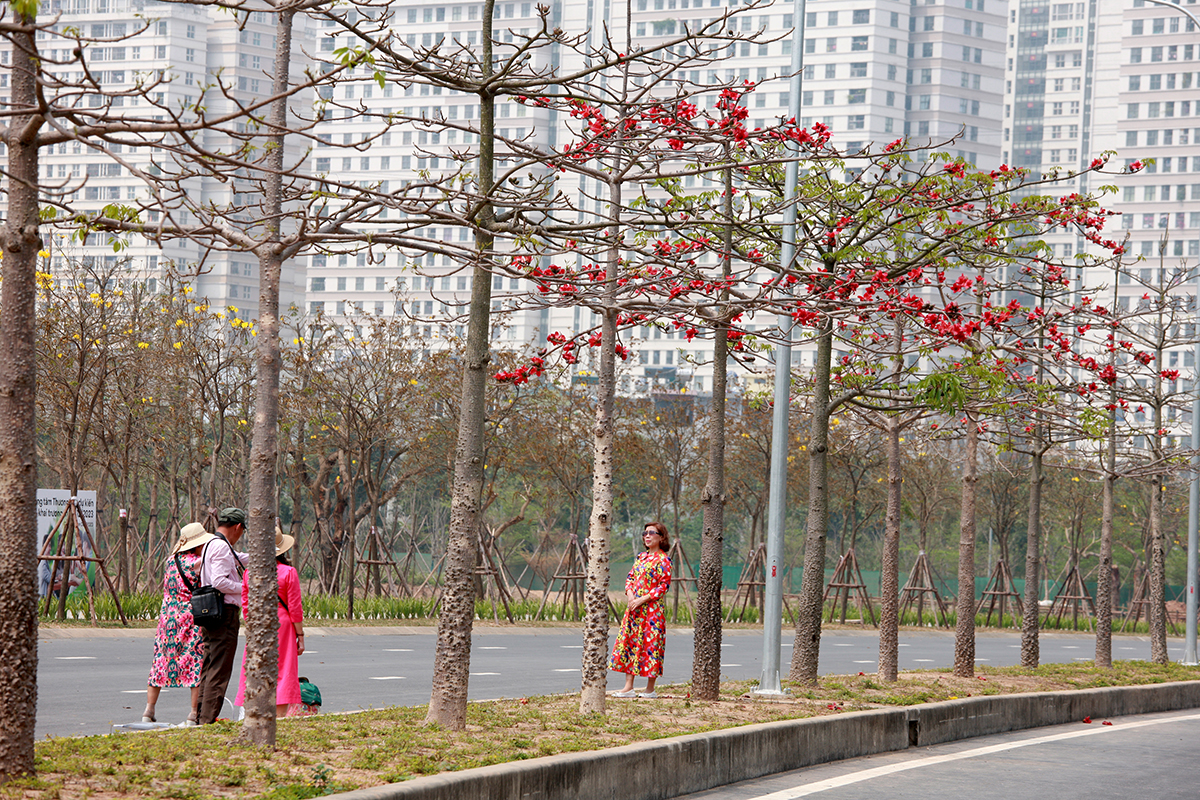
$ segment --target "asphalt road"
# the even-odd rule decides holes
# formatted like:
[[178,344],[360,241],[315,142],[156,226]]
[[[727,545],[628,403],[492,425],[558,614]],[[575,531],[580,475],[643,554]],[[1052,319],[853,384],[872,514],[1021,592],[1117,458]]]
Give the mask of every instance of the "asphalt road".
[[[144,702],[145,684],[153,651],[153,630],[93,632],[79,629],[67,631],[43,629],[39,646],[37,737],[109,733],[113,724],[139,721]],[[300,659],[300,673],[321,688],[326,713],[428,702],[436,639],[432,628],[308,628],[308,651]],[[578,631],[560,628],[518,629],[480,628],[473,638],[470,690],[472,700],[576,691],[580,680],[581,635]],[[838,674],[875,671],[879,651],[876,632],[827,631],[822,638],[820,672]],[[943,668],[953,665],[953,632],[932,631],[901,633],[900,669]],[[732,679],[757,679],[761,676],[762,636],[758,631],[726,631],[723,643],[723,674]],[[1094,638],[1088,634],[1043,634],[1040,655],[1044,662],[1088,661],[1094,655]],[[1019,633],[981,632],[977,638],[977,662],[999,666],[1019,663]],[[682,682],[691,679],[692,631],[669,632],[663,683]],[[164,690],[158,704],[159,721],[182,722],[189,708],[188,689]],[[1115,659],[1149,659],[1149,640],[1145,636],[1114,637]],[[790,637],[786,631],[782,661],[784,674],[791,658]],[[1177,660],[1182,654],[1182,640],[1170,641],[1170,656]],[[619,688],[624,675],[610,674],[610,687]],[[235,695],[238,678],[236,668],[227,697]],[[237,717],[231,706],[224,716]]]
[[846,800],[869,797],[908,800],[964,796],[977,800],[1068,800],[1074,798],[1194,798],[1200,778],[1200,713],[1194,710],[1114,718],[1110,727],[1097,720],[982,737],[825,764],[732,785],[687,796],[691,800],[790,800],[810,796],[826,800]]

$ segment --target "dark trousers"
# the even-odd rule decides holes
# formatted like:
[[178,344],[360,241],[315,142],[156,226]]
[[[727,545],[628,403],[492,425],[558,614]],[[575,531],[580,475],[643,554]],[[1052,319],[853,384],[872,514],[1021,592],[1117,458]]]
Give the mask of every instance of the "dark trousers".
[[200,694],[198,720],[200,725],[214,723],[221,711],[234,664],[240,625],[240,608],[235,605],[225,605],[225,625],[217,630],[204,629],[203,636],[205,650],[200,679]]

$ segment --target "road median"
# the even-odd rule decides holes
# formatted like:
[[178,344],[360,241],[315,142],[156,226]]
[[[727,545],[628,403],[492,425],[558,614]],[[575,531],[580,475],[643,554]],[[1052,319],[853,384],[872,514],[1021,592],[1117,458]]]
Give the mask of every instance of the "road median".
[[770,722],[584,752],[555,755],[446,773],[334,795],[338,800],[652,800],[662,800],[780,772],[833,761],[1004,732],[1079,721],[1200,707],[1200,680],[1157,684],[960,698],[900,708],[849,712],[842,715]]

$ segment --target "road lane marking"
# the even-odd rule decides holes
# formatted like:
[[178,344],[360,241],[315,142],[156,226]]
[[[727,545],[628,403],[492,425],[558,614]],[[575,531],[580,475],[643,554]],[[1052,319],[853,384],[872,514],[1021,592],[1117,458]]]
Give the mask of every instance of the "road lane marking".
[[843,647],[847,647],[854,646],[854,644],[852,643],[833,643],[833,646]]
[[719,665],[721,668],[736,667],[740,667],[743,665],[739,664],[735,664],[731,663],[727,664],[723,663]]
[[501,673],[493,672],[472,672],[468,674],[471,676],[499,676]]
[[1080,647],[1079,646],[1069,645],[1064,645],[1063,644],[1062,649],[1080,649]]
[[58,660],[94,660],[98,657],[90,656],[62,656],[58,657],[54,657]]
[[563,646],[559,646],[563,649],[581,649],[584,647],[581,645],[565,645]]
[[851,663],[858,664],[872,664],[877,663],[873,660],[856,660]]
[[385,649],[384,652],[413,652],[413,649]]
[[1119,725],[1090,727],[1086,729],[1042,736],[1019,741],[985,746],[950,754],[920,758],[907,762],[868,769],[849,774],[754,797],[750,800],[791,800],[909,770],[1008,751],[1022,747],[1048,743],[1085,736],[1174,722],[1200,719],[1200,713],[1186,716],[1134,722]]
[[555,669],[552,671],[561,673],[572,672],[580,672],[582,668],[561,668],[559,669]]
[[476,649],[483,650],[507,650],[508,648],[504,646],[481,646]]
[[921,663],[933,663],[935,659],[913,659],[914,662]]
[[407,679],[403,676],[372,676],[368,679],[381,681],[390,680],[402,680]]

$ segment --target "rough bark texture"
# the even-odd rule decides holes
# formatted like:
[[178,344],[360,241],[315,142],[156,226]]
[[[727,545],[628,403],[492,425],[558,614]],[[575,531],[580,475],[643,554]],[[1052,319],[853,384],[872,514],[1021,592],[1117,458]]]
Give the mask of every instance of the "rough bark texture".
[[958,578],[957,618],[955,636],[954,675],[961,677],[973,677],[975,652],[975,570],[976,500],[978,477],[977,459],[978,447],[978,423],[973,414],[967,414],[962,484]]
[[[491,297],[490,255],[493,249],[493,208],[485,203],[479,214],[476,242],[480,255],[474,269],[455,456],[455,469],[443,591],[438,619],[437,640],[431,698],[425,722],[456,730],[465,729],[475,592],[473,578],[484,481],[484,447],[485,395],[489,349],[488,333]],[[480,95],[479,191],[486,197],[494,184],[494,96]],[[481,67],[485,75],[491,74],[494,0],[486,0],[483,11]]]
[[[708,431],[709,455],[707,480],[701,495],[702,513],[702,532],[700,562],[697,578],[697,601],[694,625],[694,649],[692,679],[692,693],[698,700],[718,700],[719,696],[722,625],[721,599],[724,509],[725,503],[725,428],[728,351],[728,326],[723,322],[715,327],[712,397],[712,404]],[[732,221],[733,211],[732,171],[727,169],[725,173],[725,218]],[[724,230],[724,274],[729,275],[732,249],[732,222]]]
[[1115,408],[1109,412],[1102,496],[1102,512],[1100,534],[1099,560],[1097,577],[1095,665],[1101,668],[1112,669],[1112,565],[1113,523],[1115,508],[1116,432],[1115,391],[1110,393],[1110,402]]
[[1040,517],[1042,488],[1044,483],[1044,470],[1040,431],[1039,425],[1034,435],[1034,451],[1031,458],[1029,486],[1029,508],[1028,513],[1024,597],[1021,642],[1021,665],[1026,668],[1034,668],[1039,665],[1040,653],[1039,633],[1040,623],[1040,609],[1039,604],[1041,524]]
[[[1025,592],[1021,632],[1021,665],[1032,670],[1040,664],[1040,616],[1039,595],[1041,562],[1040,557],[1042,532],[1041,519],[1041,498],[1044,481],[1045,428],[1040,411],[1035,409],[1034,416],[1035,421],[1031,439],[1032,447],[1030,478],[1025,571]],[[1036,375],[1038,386],[1045,380],[1045,362],[1039,361]],[[1044,354],[1045,334],[1039,329],[1037,341],[1037,351]],[[1044,291],[1040,299],[1041,308],[1046,306],[1046,297]]]
[[[0,263],[0,447],[0,586],[5,587],[0,594],[0,782],[34,772],[34,739],[37,698],[37,607],[35,411],[35,339],[36,265],[40,247],[37,193],[39,168],[37,134],[43,120],[32,112],[37,108],[33,38],[30,28],[9,36],[20,44],[12,49],[10,116],[7,135],[8,165],[7,219],[0,233],[3,258]],[[17,14],[14,20],[31,27],[34,19]]]
[[899,547],[902,488],[901,452],[900,441],[900,421],[898,417],[889,417],[886,434],[887,460],[887,492],[885,530],[881,563],[879,668],[878,673],[880,680],[897,681],[898,665]]
[[607,682],[609,561],[613,510],[613,414],[616,383],[615,373],[616,321],[615,294],[620,260],[622,187],[618,179],[609,183],[610,210],[606,272],[607,312],[603,315],[599,361],[598,390],[593,437],[592,509],[589,522],[587,573],[584,603],[585,613],[581,667],[581,713],[604,713]]
[[[1162,507],[1165,488],[1162,475],[1155,475],[1152,479],[1149,511],[1150,523],[1149,596],[1148,620],[1151,643],[1151,662],[1165,665],[1169,659],[1167,647],[1165,602],[1165,538],[1162,528]],[[1162,429],[1161,407],[1155,409],[1154,421],[1156,431]]]
[[248,522],[247,526],[249,565],[245,655],[246,685],[244,734],[252,743],[274,747],[276,736],[276,688],[278,676],[278,588],[275,555],[280,361],[279,285],[283,260],[279,244],[283,208],[284,132],[287,127],[287,102],[294,10],[287,8],[279,12],[277,23],[277,48],[274,62],[273,93],[279,98],[272,103],[269,116],[271,134],[265,159],[267,171],[264,188],[264,208],[267,233],[259,252],[260,284],[256,353],[255,411],[250,460]]
[[832,352],[832,322],[825,316],[819,329],[812,379],[812,420],[807,448],[809,464],[809,505],[806,528],[805,553],[801,589],[798,601],[795,641],[788,679],[804,685],[817,684],[823,601],[826,537],[828,522],[828,472],[827,459],[830,397],[829,382]]

